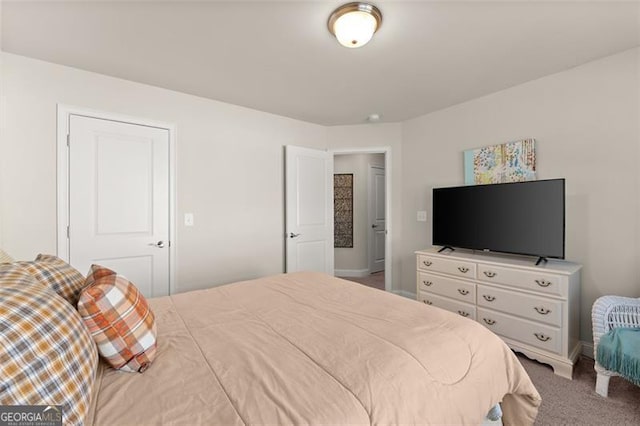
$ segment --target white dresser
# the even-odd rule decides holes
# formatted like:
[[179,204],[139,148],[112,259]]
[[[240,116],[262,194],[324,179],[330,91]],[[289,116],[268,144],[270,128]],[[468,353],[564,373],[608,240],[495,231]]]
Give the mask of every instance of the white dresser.
[[423,303],[445,309],[481,323],[501,337],[512,349],[553,367],[555,374],[571,379],[574,364],[581,351],[579,336],[580,276],[581,265],[563,261],[550,260],[545,264],[535,266],[535,258],[480,253],[459,250],[439,254],[435,248],[417,252],[417,299]]

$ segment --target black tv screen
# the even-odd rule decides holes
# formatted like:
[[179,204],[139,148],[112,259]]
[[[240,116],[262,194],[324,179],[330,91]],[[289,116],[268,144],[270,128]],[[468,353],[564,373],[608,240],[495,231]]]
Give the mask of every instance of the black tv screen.
[[553,179],[524,182],[440,188],[433,188],[433,245],[482,250],[564,259],[565,221],[565,179]]

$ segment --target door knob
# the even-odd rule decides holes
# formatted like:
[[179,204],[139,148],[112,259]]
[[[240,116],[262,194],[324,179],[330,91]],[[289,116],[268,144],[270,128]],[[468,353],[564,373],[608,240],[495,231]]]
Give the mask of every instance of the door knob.
[[301,234],[298,233],[298,234],[291,232],[289,235],[290,238],[295,238],[301,235]]
[[376,228],[379,226],[375,224],[371,224],[373,225],[371,227],[375,229]]
[[153,246],[159,248],[164,248],[165,246],[164,242],[163,241],[159,241],[156,243],[151,243],[148,245]]

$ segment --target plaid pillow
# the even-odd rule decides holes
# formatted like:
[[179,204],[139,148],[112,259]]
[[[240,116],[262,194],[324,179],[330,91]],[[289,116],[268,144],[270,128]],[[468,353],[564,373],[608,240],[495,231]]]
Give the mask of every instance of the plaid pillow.
[[1,248],[0,250],[0,264],[5,263],[11,263],[14,261],[13,258],[4,251]]
[[42,286],[20,266],[13,264],[0,265],[0,405],[61,405],[64,425],[82,425],[90,404],[92,387],[96,372],[98,360],[96,347],[76,310],[51,290]]
[[15,262],[27,270],[31,274],[43,285],[53,290],[65,299],[75,307],[77,304],[79,294],[84,286],[85,280],[84,276],[78,271],[66,262],[56,256],[52,255],[39,254],[34,261]]
[[133,284],[124,277],[108,269],[98,265],[92,265],[86,281],[86,286],[79,297],[78,310],[98,347],[98,351],[113,368],[129,372],[143,372],[155,358],[157,346],[155,317],[144,297]]

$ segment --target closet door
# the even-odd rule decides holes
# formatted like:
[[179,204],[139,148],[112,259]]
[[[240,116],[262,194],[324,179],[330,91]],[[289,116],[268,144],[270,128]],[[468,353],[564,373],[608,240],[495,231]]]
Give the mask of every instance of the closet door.
[[70,114],[69,132],[69,259],[71,264],[84,274],[88,272],[90,265],[94,263],[102,265],[126,276],[148,297],[169,295],[169,131],[165,129],[135,124]]

